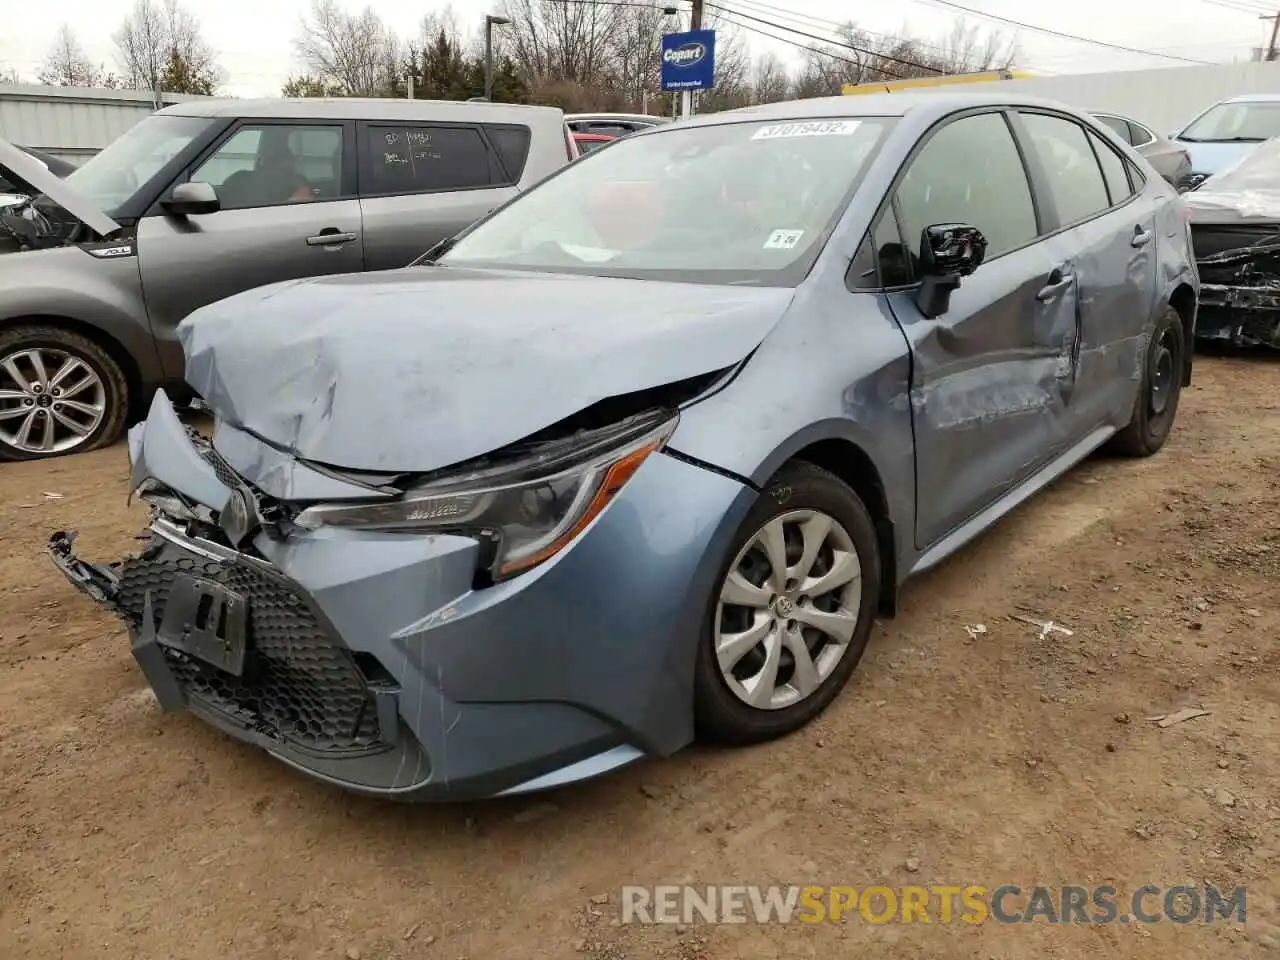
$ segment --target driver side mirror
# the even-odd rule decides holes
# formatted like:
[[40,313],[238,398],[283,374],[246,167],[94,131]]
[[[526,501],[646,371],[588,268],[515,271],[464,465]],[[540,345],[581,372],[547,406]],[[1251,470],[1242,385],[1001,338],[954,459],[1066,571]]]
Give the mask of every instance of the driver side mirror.
[[197,215],[215,213],[220,210],[220,201],[213,186],[207,183],[195,181],[177,185],[168,199],[161,201],[161,205],[171,214],[179,216]]
[[970,275],[983,263],[988,243],[979,229],[971,225],[956,222],[925,227],[921,234],[919,267],[922,280],[916,299],[917,305],[925,317],[932,319],[947,313],[951,293],[960,286],[962,278]]

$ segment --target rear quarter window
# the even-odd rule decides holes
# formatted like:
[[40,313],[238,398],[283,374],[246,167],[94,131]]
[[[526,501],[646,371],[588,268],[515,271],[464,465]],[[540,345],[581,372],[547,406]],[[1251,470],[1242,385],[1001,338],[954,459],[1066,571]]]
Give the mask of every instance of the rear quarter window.
[[485,126],[486,133],[498,154],[509,181],[514,184],[520,180],[527,162],[531,141],[531,132],[529,127],[521,125],[502,125],[490,124]]

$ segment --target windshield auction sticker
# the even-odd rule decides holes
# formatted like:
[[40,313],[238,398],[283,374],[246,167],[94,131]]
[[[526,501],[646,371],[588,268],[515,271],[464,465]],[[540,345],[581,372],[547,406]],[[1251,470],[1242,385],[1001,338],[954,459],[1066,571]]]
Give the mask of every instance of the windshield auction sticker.
[[805,231],[792,229],[779,229],[772,232],[767,239],[764,245],[764,249],[780,249],[787,250],[794,249],[799,243]]
[[843,120],[825,121],[795,122],[765,126],[756,131],[750,139],[756,140],[816,136],[850,136],[860,125],[860,121]]

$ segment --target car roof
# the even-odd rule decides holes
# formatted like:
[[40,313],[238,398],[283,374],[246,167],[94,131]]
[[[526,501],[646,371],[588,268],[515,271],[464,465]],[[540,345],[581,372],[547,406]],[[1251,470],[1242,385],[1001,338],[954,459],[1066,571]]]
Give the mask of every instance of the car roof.
[[227,98],[190,100],[164,108],[158,114],[216,118],[347,119],[405,121],[444,120],[458,122],[527,122],[539,115],[561,123],[564,114],[558,108],[484,102],[469,102],[380,98],[294,98],[238,99]]
[[566,114],[566,120],[570,121],[593,120],[629,120],[659,123],[668,122],[671,118],[660,116],[636,113],[612,112],[586,112]]
[[1225,103],[1270,102],[1280,102],[1280,93],[1255,93],[1251,94],[1245,94],[1223,99],[1217,105]]
[[969,108],[1010,106],[1043,107],[1080,115],[1081,111],[1059,101],[1000,90],[987,93],[914,90],[908,91],[850,96],[841,95],[758,105],[682,120],[675,126],[703,125],[750,120],[797,121],[826,118],[863,117],[902,117],[919,114],[926,118],[939,118],[955,111]]

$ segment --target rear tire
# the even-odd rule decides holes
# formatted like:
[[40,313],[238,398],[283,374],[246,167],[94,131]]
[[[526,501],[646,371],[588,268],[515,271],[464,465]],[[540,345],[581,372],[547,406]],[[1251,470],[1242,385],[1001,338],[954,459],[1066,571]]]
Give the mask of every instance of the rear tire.
[[[748,514],[731,543],[729,559],[716,582],[699,642],[695,672],[695,726],[700,737],[729,744],[748,744],[774,739],[803,727],[829,706],[845,685],[864,652],[877,609],[882,567],[873,519],[856,493],[836,476],[810,463],[792,462],[776,475]],[[778,560],[779,574],[769,559],[771,551]]]
[[38,460],[101,448],[115,442],[124,430],[129,404],[128,384],[122,369],[98,343],[78,333],[49,325],[19,325],[0,330],[0,460]]
[[1131,421],[1124,429],[1114,436],[1108,445],[1108,451],[1122,456],[1147,457],[1159,451],[1166,441],[1174,423],[1180,398],[1187,346],[1181,317],[1173,307],[1167,305],[1156,323],[1144,358],[1142,375]]

